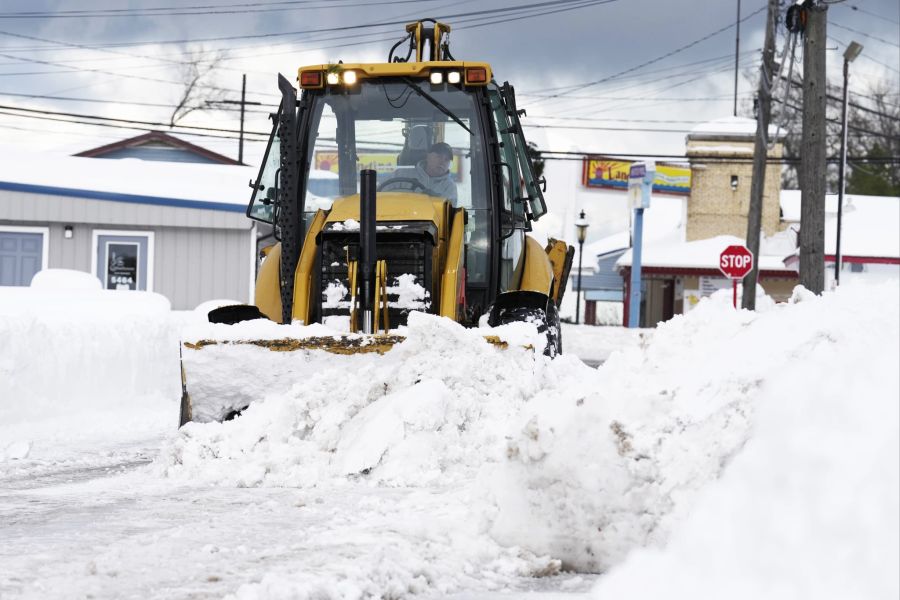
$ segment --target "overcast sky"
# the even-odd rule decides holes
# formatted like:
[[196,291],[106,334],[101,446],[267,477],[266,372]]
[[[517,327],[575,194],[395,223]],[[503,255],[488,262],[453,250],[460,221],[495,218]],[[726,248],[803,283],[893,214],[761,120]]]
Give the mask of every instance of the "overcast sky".
[[[249,100],[276,104],[276,72],[295,78],[298,66],[325,62],[384,61],[391,45],[402,37],[402,25],[378,24],[442,16],[452,26],[451,49],[457,59],[490,61],[499,82],[508,80],[516,86],[520,105],[528,109],[527,134],[544,149],[671,154],[684,153],[684,132],[702,121],[732,115],[737,0],[524,0],[518,3],[492,0],[428,1],[299,0],[295,1],[184,0],[177,9],[173,0],[148,0],[114,4],[89,1],[4,0],[0,14],[0,105],[165,123],[180,92],[179,64],[198,52],[223,55],[212,82],[231,91],[227,97],[238,100],[242,74],[247,73]],[[900,73],[900,0],[850,0],[829,5],[829,78],[839,84],[841,52],[852,39],[866,47],[853,67],[852,91],[863,95],[872,84],[896,86]],[[0,113],[0,142],[73,152],[143,133],[136,130],[70,124],[26,117]],[[765,0],[741,0],[739,101],[745,114],[755,87],[742,72],[756,73],[763,37]],[[237,129],[237,112],[205,111],[192,113],[181,123]],[[235,139],[191,138],[222,153],[237,156]],[[247,131],[268,131],[267,105],[248,115]],[[600,81],[583,89],[554,91],[562,95],[547,100],[548,90]],[[248,163],[261,151],[260,143],[249,143],[246,152]],[[778,52],[784,48],[784,35],[778,36]]]

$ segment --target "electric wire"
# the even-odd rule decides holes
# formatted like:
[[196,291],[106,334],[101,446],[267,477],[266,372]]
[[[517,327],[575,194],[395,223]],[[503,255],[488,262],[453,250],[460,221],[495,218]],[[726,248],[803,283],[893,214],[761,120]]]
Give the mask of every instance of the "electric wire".
[[[717,35],[734,27],[735,23],[729,23],[728,25],[675,49],[637,65],[605,77],[591,82],[560,88],[559,89],[565,90],[550,96],[544,100],[539,100],[537,103],[556,98],[572,91],[581,90],[603,83],[612,79],[628,73],[633,72],[684,51],[701,43]],[[740,19],[741,23],[762,12],[767,7],[763,7]]]

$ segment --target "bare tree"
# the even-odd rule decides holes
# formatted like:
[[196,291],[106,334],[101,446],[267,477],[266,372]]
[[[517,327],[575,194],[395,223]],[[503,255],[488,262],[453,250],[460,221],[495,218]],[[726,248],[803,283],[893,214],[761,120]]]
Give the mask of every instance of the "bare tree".
[[[880,159],[900,156],[900,106],[891,103],[892,89],[890,84],[869,86],[865,94],[852,94],[848,109],[848,140],[847,155],[853,157],[868,157]],[[785,135],[784,143],[786,156],[799,157],[802,114],[802,88],[796,77],[791,86],[786,80],[782,80],[776,92],[777,97],[773,105],[773,124],[782,125]],[[839,157],[842,124],[841,116],[842,91],[839,85],[827,85],[826,128],[826,153],[828,157]],[[799,164],[788,163],[783,171],[783,187],[797,189]],[[826,174],[827,188],[836,192],[838,177],[838,163],[830,162]],[[893,175],[892,184],[895,189],[899,184],[896,164],[884,171]],[[851,163],[851,169],[867,168],[864,162]]]
[[868,108],[864,110],[857,110],[848,117],[849,127],[866,133],[865,137],[856,139],[856,147],[850,143],[848,153],[868,160],[847,161],[851,170],[846,187],[850,193],[881,195],[900,195],[900,123],[900,106],[897,102],[896,84],[883,83],[870,86],[864,97],[855,97],[851,93],[851,102],[864,101]]
[[169,122],[170,127],[174,127],[182,118],[196,110],[205,108],[206,102],[213,102],[225,99],[225,90],[214,85],[213,80],[214,73],[224,58],[224,54],[220,52],[208,52],[201,49],[187,53],[181,68],[181,78],[184,87],[170,117]]
[[[895,80],[871,84],[861,93],[856,92],[852,83],[848,111],[848,180],[848,191],[858,193],[861,185],[863,189],[900,190],[900,171],[896,157],[900,157],[900,101],[896,92],[899,83]],[[784,139],[784,156],[797,158],[800,154],[802,111],[802,83],[795,67],[792,86],[787,83],[787,64],[774,90],[770,127],[779,127]],[[840,155],[842,90],[840,85],[827,85],[826,129],[826,153],[828,157],[836,157]],[[786,189],[797,189],[799,185],[799,163],[786,163],[782,171],[782,186]],[[838,163],[829,162],[826,175],[827,189],[831,192],[837,192]],[[740,106],[740,115],[755,118],[754,100],[743,100]],[[741,73],[749,85],[757,80],[759,74],[747,68]],[[886,186],[879,185],[872,177],[884,179]],[[869,160],[854,161],[853,157],[863,157]]]

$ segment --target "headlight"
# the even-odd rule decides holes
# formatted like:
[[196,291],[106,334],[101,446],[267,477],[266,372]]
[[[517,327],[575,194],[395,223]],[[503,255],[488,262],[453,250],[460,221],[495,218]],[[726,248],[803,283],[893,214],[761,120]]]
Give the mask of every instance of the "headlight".
[[438,71],[439,72],[431,72],[430,77],[430,81],[432,85],[439,85],[443,83],[443,73]]
[[458,84],[461,80],[461,76],[460,72],[456,71],[450,71],[447,76],[449,84]]
[[326,75],[326,80],[329,85],[337,85],[340,81],[339,74],[335,72],[331,72]]
[[343,83],[346,85],[354,85],[357,81],[357,74],[355,71],[349,70],[343,72]]

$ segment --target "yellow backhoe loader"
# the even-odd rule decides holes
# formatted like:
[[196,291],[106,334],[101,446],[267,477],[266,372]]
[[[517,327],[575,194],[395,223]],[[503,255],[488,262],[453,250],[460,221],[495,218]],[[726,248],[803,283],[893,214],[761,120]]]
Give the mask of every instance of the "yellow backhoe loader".
[[[371,64],[330,64],[301,67],[298,72],[299,98],[291,82],[279,74],[282,98],[268,145],[247,212],[249,218],[273,224],[277,243],[267,251],[258,273],[254,304],[225,307],[210,312],[210,322],[232,324],[262,317],[281,324],[322,324],[347,333],[337,336],[232,341],[274,354],[283,365],[291,354],[385,352],[404,339],[395,333],[413,311],[425,311],[471,326],[533,320],[546,335],[544,353],[553,356],[562,351],[558,311],[573,257],[573,247],[553,239],[544,248],[528,234],[532,223],[546,213],[543,178],[538,178],[521,127],[513,87],[496,84],[489,63],[454,60],[449,51],[449,26],[429,19],[406,25],[406,36],[391,49],[387,62]],[[203,381],[203,368],[211,349],[226,342],[210,339],[185,340],[182,347],[183,393],[180,422],[230,419],[254,399],[250,393],[223,396],[222,386]],[[395,54],[408,41],[406,57]]]

